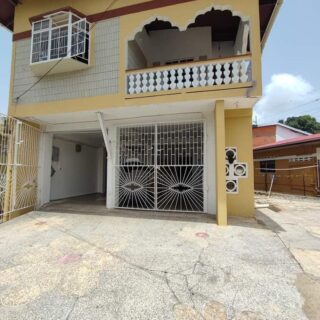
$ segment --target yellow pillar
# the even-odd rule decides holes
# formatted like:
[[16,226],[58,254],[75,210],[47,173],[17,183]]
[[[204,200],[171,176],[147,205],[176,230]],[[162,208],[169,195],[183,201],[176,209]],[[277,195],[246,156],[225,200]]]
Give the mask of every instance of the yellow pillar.
[[217,221],[218,225],[223,226],[227,226],[227,199],[225,181],[226,180],[225,175],[225,118],[224,101],[220,100],[216,102],[215,111],[215,133],[216,155],[216,203]]

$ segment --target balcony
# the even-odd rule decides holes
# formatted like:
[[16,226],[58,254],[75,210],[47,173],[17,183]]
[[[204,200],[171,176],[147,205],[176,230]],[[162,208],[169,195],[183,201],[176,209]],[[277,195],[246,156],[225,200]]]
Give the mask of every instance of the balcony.
[[144,25],[127,43],[126,95],[132,97],[150,93],[155,94],[164,94],[248,87],[252,81],[252,60],[250,38],[250,22],[248,18],[230,10],[224,10],[212,7],[206,12],[195,17],[187,27],[181,28],[166,20],[156,19]]
[[130,70],[126,72],[127,85],[126,94],[130,96],[151,93],[175,93],[180,90],[186,89],[188,91],[199,91],[199,87],[208,90],[214,90],[230,88],[244,87],[249,86],[252,81],[252,62],[250,54],[227,58],[185,63],[159,67],[154,67],[136,70]]

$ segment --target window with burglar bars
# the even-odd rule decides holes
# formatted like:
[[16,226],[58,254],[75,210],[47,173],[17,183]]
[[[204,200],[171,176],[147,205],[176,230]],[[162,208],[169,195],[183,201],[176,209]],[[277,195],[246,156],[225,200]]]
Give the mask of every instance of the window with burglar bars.
[[62,11],[48,16],[44,20],[33,22],[32,29],[31,63],[32,64],[51,61],[63,58],[72,58],[88,64],[89,56],[89,24],[85,18],[81,18],[70,12],[66,12]]

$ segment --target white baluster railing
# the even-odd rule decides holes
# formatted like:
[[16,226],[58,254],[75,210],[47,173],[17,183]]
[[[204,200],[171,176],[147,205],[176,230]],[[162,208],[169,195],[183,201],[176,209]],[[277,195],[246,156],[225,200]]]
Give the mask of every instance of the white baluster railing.
[[232,59],[202,62],[204,63],[198,62],[165,67],[160,67],[158,70],[154,68],[137,71],[127,71],[127,95],[140,94],[144,94],[150,92],[157,92],[174,90],[178,90],[186,88],[205,87],[220,86],[245,83],[252,81],[251,66],[251,57],[230,58]]

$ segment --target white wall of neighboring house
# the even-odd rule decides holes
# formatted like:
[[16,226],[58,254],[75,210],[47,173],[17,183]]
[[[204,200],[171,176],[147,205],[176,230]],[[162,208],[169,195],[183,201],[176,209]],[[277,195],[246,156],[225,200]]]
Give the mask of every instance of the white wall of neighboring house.
[[307,135],[305,134],[291,130],[288,128],[278,125],[276,127],[276,141],[280,141],[284,140],[299,137]]
[[103,155],[97,148],[86,145],[81,145],[81,152],[76,152],[76,142],[68,141],[57,138],[53,138],[53,146],[59,148],[59,161],[53,161],[52,165],[56,173],[51,177],[50,200],[53,200],[95,193],[101,191],[102,189],[101,183],[102,179],[98,180],[98,175],[103,173],[101,161],[98,157]]

